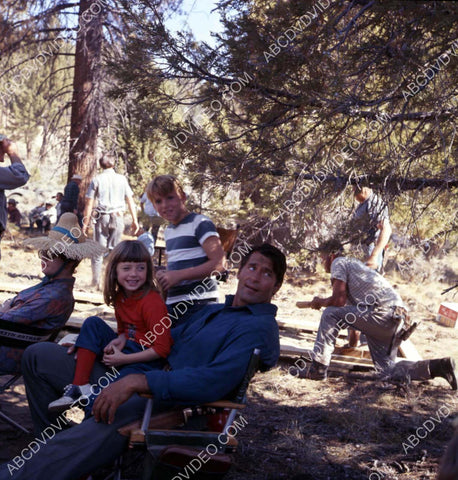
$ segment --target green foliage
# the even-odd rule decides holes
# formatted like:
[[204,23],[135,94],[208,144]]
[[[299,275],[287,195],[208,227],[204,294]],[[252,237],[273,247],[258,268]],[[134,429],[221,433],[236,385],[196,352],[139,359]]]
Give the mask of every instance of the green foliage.
[[[215,48],[197,44],[187,37],[171,38],[157,17],[127,15],[131,31],[124,52],[126,61],[113,69],[119,80],[118,94],[122,96],[126,90],[137,99],[150,101],[154,109],[150,125],[179,147],[180,157],[186,157],[186,176],[193,185],[204,186],[215,198],[212,207],[216,214],[236,214],[241,222],[248,222],[250,234],[280,240],[285,249],[294,251],[314,244],[317,235],[331,232],[338,222],[348,218],[352,201],[343,188],[356,176],[371,174],[376,180],[376,188],[396,209],[400,192],[415,189],[405,197],[410,207],[409,234],[428,234],[423,226],[434,210],[454,211],[456,204],[452,189],[442,188],[436,198],[423,190],[427,181],[441,182],[457,178],[455,130],[456,104],[451,103],[455,97],[458,45],[449,34],[458,19],[458,7],[448,2],[406,4],[393,1],[365,3],[301,1],[277,2],[258,0],[220,3],[225,30]],[[215,205],[230,184],[240,186],[240,203]],[[434,77],[421,87],[417,78],[429,66],[435,66]],[[405,225],[405,219],[400,213],[396,218]],[[178,160],[171,153],[172,165]],[[429,206],[420,216],[424,204]]]

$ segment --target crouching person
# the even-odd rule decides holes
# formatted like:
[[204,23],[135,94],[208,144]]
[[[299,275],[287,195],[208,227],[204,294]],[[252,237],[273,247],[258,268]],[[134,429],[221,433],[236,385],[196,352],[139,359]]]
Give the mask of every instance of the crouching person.
[[318,310],[324,307],[314,347],[311,367],[304,375],[312,380],[323,380],[327,378],[327,371],[340,329],[351,327],[365,334],[373,362],[379,372],[398,381],[425,380],[441,376],[449,383],[453,390],[457,390],[457,379],[454,359],[448,357],[439,359],[414,362],[405,360],[395,363],[398,345],[412,332],[412,327],[409,323],[407,311],[401,298],[384,277],[358,260],[344,257],[342,244],[336,240],[330,240],[320,245],[321,258],[326,271],[331,274],[332,294],[326,298],[314,297],[309,306]]

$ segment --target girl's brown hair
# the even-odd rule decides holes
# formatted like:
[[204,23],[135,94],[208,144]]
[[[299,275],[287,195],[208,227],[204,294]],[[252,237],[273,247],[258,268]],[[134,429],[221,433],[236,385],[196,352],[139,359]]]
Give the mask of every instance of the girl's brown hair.
[[158,291],[155,283],[154,274],[154,269],[151,257],[147,249],[140,241],[134,240],[127,240],[119,243],[111,252],[109,258],[105,273],[104,288],[103,292],[104,296],[104,300],[107,305],[114,305],[114,301],[118,293],[123,291],[122,287],[118,284],[116,269],[117,265],[121,262],[133,262],[138,263],[145,262],[147,266],[147,271],[146,280],[141,289],[144,295],[151,290]]

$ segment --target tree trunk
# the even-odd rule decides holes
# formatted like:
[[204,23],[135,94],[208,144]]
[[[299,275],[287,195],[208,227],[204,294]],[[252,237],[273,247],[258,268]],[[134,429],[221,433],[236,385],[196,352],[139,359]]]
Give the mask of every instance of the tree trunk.
[[80,0],[79,21],[76,45],[71,118],[68,181],[75,172],[83,176],[83,180],[80,186],[79,206],[81,211],[84,206],[84,197],[89,183],[97,168],[96,154],[98,131],[98,115],[99,79],[101,56],[103,25],[106,15],[105,7],[95,0]]

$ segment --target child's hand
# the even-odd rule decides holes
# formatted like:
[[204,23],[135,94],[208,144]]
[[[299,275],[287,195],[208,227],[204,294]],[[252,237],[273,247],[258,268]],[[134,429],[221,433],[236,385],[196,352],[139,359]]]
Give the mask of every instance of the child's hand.
[[126,340],[124,336],[120,336],[108,343],[105,347],[103,351],[107,354],[112,354],[113,352],[113,347],[117,347],[120,351],[121,350],[123,349],[126,343]]
[[0,308],[0,312],[6,312],[11,308],[11,304],[14,298],[15,297],[13,297],[6,300],[1,304]]
[[111,350],[112,353],[104,353],[103,359],[103,363],[108,366],[110,367],[122,365],[126,363],[126,359],[127,355],[121,352],[116,346],[112,345]]
[[156,277],[159,283],[163,290],[167,290],[171,288],[173,286],[180,282],[179,272],[177,271],[159,271],[156,273]]
[[[75,344],[65,343],[63,343],[62,346],[67,347],[68,347],[67,352],[67,354],[71,355],[72,354],[75,352]],[[76,359],[76,356],[75,357]]]

